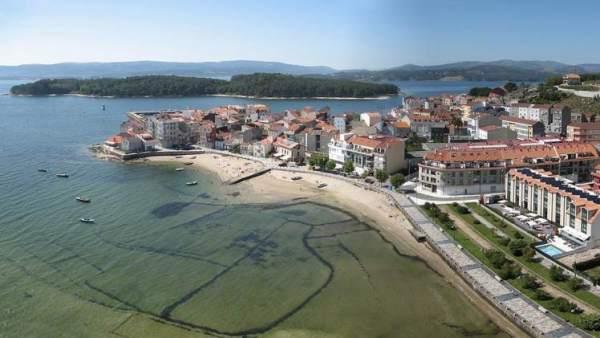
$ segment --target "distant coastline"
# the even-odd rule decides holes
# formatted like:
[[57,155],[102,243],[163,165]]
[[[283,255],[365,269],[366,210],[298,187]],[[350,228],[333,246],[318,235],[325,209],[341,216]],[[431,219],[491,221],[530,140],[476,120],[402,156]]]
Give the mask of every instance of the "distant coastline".
[[137,96],[107,96],[71,93],[65,94],[47,94],[43,95],[21,94],[2,93],[3,96],[28,97],[48,97],[67,96],[91,98],[117,99],[122,98],[141,99],[146,98],[150,99],[155,98],[181,98],[188,97],[186,98],[195,97],[227,97],[251,99],[272,100],[303,100],[307,99],[322,100],[386,100],[393,96],[406,95],[400,92],[397,94],[392,94],[373,97],[297,97],[270,97],[229,94],[209,94],[193,96],[171,95],[173,96],[155,96],[151,95]]

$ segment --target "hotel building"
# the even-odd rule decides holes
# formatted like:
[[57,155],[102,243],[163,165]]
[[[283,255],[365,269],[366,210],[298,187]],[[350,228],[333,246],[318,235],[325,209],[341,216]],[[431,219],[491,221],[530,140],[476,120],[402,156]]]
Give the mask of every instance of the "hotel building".
[[481,194],[500,193],[504,191],[504,180],[506,172],[513,168],[529,167],[544,169],[563,176],[571,175],[575,181],[590,181],[592,169],[600,159],[600,154],[593,144],[570,142],[560,142],[556,139],[535,141],[516,141],[500,143],[465,144],[440,149],[427,153],[419,165],[419,191],[426,194],[442,196],[477,195]]
[[600,217],[598,217],[600,208],[600,196],[585,187],[574,185],[572,181],[556,176],[550,172],[526,168],[510,169],[506,176],[505,191],[506,199],[514,205],[545,218],[558,226],[561,234],[594,247],[600,244]]

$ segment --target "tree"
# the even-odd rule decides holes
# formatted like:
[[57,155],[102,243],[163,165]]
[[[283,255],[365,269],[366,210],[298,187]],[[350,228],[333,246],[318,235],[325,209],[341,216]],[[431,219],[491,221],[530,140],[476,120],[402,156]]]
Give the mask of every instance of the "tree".
[[567,283],[569,287],[572,291],[576,291],[582,289],[585,285],[582,279],[581,279],[577,277],[573,277],[569,279]]
[[550,300],[553,298],[550,294],[545,291],[541,289],[537,289],[535,292],[535,299],[542,301],[549,300]]
[[518,87],[515,83],[511,82],[507,82],[504,86],[504,89],[509,93],[514,91],[519,88]]
[[555,265],[553,265],[550,269],[550,278],[554,281],[560,282],[561,281],[566,281],[568,278],[568,276],[564,274],[564,270],[561,268]]
[[403,174],[399,173],[398,173],[390,177],[390,182],[395,189],[399,188],[405,181],[405,177]]
[[309,163],[312,166],[318,166],[322,168],[324,168],[326,165],[328,161],[328,157],[322,154],[318,153],[314,153],[310,156]]
[[523,288],[528,289],[534,290],[538,289],[541,285],[541,283],[534,277],[528,274],[522,274],[520,277],[521,284]]
[[389,177],[388,173],[384,170],[382,170],[378,169],[377,171],[376,169],[376,178],[381,184],[385,182],[388,178]]
[[469,91],[469,95],[472,96],[483,97],[483,96],[487,97],[490,93],[492,89],[488,87],[474,87]]
[[336,166],[336,162],[333,160],[328,160],[326,165],[326,169],[329,171],[331,171],[335,170]]
[[523,249],[523,255],[527,261],[534,261],[534,258],[536,253],[534,249],[528,246]]
[[551,303],[551,307],[561,312],[571,312],[571,311],[576,309],[576,305],[570,302],[566,299],[562,297],[561,297],[554,299]]
[[580,321],[581,327],[587,330],[600,331],[600,315],[596,314],[589,314],[587,315],[583,315],[580,319]]
[[519,277],[521,273],[521,269],[518,265],[513,262],[507,260],[502,266],[499,271],[498,274],[501,278],[506,280],[513,279]]
[[484,251],[484,254],[492,266],[498,269],[502,267],[507,260],[506,259],[504,253],[498,250],[492,249]]
[[343,170],[344,172],[349,174],[353,172],[355,170],[353,162],[350,160],[346,160],[343,165]]
[[522,256],[523,254],[523,249],[527,246],[527,242],[521,239],[514,239],[516,240],[511,240],[508,246],[509,249],[513,255],[518,256]]
[[452,116],[450,124],[456,127],[461,127],[463,126],[463,122],[461,118],[457,115],[452,115]]

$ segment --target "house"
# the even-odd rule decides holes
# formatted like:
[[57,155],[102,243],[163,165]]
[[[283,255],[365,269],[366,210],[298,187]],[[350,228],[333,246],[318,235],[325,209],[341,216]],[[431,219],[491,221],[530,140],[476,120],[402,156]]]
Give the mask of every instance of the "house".
[[581,83],[581,79],[580,75],[572,73],[567,74],[563,75],[562,80],[563,85],[580,85]]
[[510,129],[516,131],[518,139],[527,139],[531,138],[545,135],[545,126],[541,122],[537,121],[520,118],[509,116],[501,116],[500,119],[502,123],[502,127]]
[[352,134],[341,134],[330,141],[329,148],[329,158],[341,165],[346,161],[353,162],[356,172],[360,174],[365,172],[372,173],[378,170],[383,170],[388,173],[392,174],[406,167],[405,154],[405,143],[403,139],[386,136],[360,136]]
[[479,138],[480,132],[479,133],[480,128],[488,126],[501,126],[501,122],[500,119],[493,115],[488,113],[472,113],[465,119],[464,123],[466,127],[469,131],[471,137],[476,139]]
[[567,130],[566,134],[567,136],[567,140],[571,141],[584,142],[588,142],[596,144],[600,143],[600,122],[587,122],[585,123],[572,123],[567,126]]
[[448,131],[447,127],[449,123],[448,119],[443,119],[434,115],[435,116],[430,116],[414,115],[414,114],[407,117],[403,118],[403,121],[407,122],[410,126],[412,132],[416,134],[417,136],[425,138],[429,140],[434,139],[433,135],[445,134],[447,135]]
[[476,195],[503,192],[505,175],[509,169],[527,167],[544,169],[560,175],[572,174],[576,180],[586,181],[590,180],[592,168],[600,161],[600,154],[594,145],[586,143],[570,142],[558,142],[554,140],[524,141],[515,140],[509,141],[501,141],[471,144],[461,144],[435,150],[426,154],[423,161],[419,165],[419,192],[439,196]]
[[321,120],[315,127],[304,129],[297,137],[298,142],[303,146],[305,154],[308,156],[313,153],[321,153],[327,155],[329,151],[328,146],[332,138],[333,138],[339,133],[334,126]]
[[273,156],[287,162],[300,162],[303,158],[303,154],[301,154],[301,147],[299,143],[286,139],[282,137],[278,137],[273,143],[273,147],[276,153]]
[[273,150],[273,139],[269,137],[267,137],[259,141],[253,143],[253,156],[265,158],[269,156],[269,155]]
[[369,127],[373,127],[377,128],[378,131],[381,131],[383,126],[383,122],[381,114],[378,112],[368,112],[364,113],[360,113],[360,121],[362,121]]
[[401,120],[398,120],[394,121],[390,121],[390,122],[386,124],[386,130],[388,134],[394,137],[406,138],[410,136],[410,132],[411,130],[410,125],[406,122]]

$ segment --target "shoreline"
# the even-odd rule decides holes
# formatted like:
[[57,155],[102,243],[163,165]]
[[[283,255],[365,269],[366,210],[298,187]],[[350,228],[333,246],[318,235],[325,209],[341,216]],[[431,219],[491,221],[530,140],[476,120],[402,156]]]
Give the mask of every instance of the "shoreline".
[[[516,337],[527,336],[521,328],[507,318],[493,305],[480,295],[427,244],[417,242],[409,231],[413,226],[387,195],[360,187],[340,179],[322,176],[308,172],[300,174],[275,169],[261,176],[253,178],[240,184],[257,194],[241,194],[236,203],[255,203],[258,194],[267,202],[279,202],[283,199],[309,199],[343,209],[355,215],[374,229],[400,253],[414,256],[419,259],[465,297],[501,329],[511,335]],[[191,160],[188,155],[178,159],[172,156],[149,157],[144,160],[136,160],[136,162],[174,163],[195,162],[188,167],[207,170],[224,182],[243,173],[239,170],[257,170],[265,167],[265,163],[214,153],[204,153]],[[322,189],[316,188],[321,182],[328,185]],[[292,176],[302,176],[300,180],[291,180]]]

